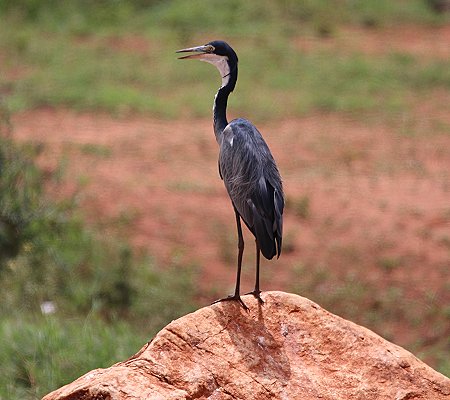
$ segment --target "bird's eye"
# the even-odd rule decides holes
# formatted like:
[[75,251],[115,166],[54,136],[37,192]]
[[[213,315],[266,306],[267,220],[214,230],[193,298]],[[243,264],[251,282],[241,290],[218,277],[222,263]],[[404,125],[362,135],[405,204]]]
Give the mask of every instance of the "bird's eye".
[[215,46],[209,45],[206,46],[206,50],[209,54],[210,53],[214,52],[215,48],[213,47]]

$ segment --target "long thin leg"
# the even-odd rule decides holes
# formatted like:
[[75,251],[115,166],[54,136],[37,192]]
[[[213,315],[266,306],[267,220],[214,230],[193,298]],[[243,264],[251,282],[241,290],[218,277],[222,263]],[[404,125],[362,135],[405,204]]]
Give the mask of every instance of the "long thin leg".
[[241,224],[240,220],[240,216],[235,208],[236,221],[238,236],[238,264],[236,282],[235,293],[234,295],[239,298],[240,296],[240,281],[241,275],[242,261],[244,249],[244,242]]
[[264,302],[260,296],[261,292],[259,284],[260,278],[260,249],[259,245],[257,241],[255,241],[256,245],[256,274],[255,287],[253,292],[247,293],[248,294],[252,294],[257,298],[260,303],[264,303]]
[[235,212],[237,228],[238,236],[238,261],[236,281],[235,292],[234,294],[222,299],[216,300],[213,304],[218,302],[234,300],[240,303],[244,309],[248,310],[248,308],[242,300],[240,296],[240,282],[242,265],[242,261],[244,249],[244,241],[243,237],[241,224],[240,220],[240,216],[236,208],[234,208]]
[[257,296],[260,301],[261,299],[259,296],[260,292],[261,293],[259,285],[260,279],[260,249],[258,244],[256,241],[256,275],[255,288],[254,292],[255,296]]

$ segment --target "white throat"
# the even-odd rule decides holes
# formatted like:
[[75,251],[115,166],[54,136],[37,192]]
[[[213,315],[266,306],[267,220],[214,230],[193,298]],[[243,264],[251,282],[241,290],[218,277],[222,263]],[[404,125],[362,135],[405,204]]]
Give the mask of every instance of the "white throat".
[[230,76],[230,70],[228,62],[228,56],[222,56],[214,54],[205,54],[198,58],[202,61],[207,62],[215,66],[219,71],[221,75],[222,79],[222,83],[221,87],[226,86],[229,80]]

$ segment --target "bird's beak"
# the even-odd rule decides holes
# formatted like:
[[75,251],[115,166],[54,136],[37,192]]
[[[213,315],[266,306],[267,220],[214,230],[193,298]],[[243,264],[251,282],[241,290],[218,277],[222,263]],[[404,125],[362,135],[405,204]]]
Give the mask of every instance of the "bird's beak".
[[205,54],[211,53],[210,52],[210,47],[206,45],[202,45],[204,46],[201,46],[177,50],[176,53],[185,53],[189,52],[190,53],[195,53],[193,54],[188,55],[184,56],[178,58],[180,59],[189,59],[200,58]]

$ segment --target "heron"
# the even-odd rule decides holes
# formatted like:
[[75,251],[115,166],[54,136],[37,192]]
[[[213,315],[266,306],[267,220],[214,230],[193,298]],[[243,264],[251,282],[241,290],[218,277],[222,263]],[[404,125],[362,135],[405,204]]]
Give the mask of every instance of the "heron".
[[240,297],[240,284],[244,243],[241,219],[255,238],[256,248],[256,277],[254,290],[246,294],[251,294],[262,304],[260,285],[260,253],[268,260],[281,255],[284,200],[282,181],[278,168],[269,148],[258,129],[248,120],[240,118],[228,122],[226,113],[228,98],[235,87],[238,75],[238,56],[230,45],[223,41],[218,40],[199,46],[178,50],[177,53],[192,53],[178,58],[183,59],[195,59],[212,64],[219,70],[221,77],[221,85],[214,98],[213,111],[213,126],[216,140],[219,146],[219,157],[218,162],[219,174],[229,195],[235,214],[238,238],[237,275],[234,294],[216,301],[214,303],[233,300],[239,302],[245,310],[249,309]]

